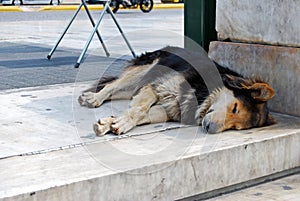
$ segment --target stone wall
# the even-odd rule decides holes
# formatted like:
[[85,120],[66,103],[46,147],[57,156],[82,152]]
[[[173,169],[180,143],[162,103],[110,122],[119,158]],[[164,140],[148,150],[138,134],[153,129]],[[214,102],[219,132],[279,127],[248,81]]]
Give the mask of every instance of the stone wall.
[[220,40],[228,39],[253,43],[262,43],[276,45],[293,46],[300,47],[300,2],[297,0],[242,0],[217,0],[216,27]]
[[[294,0],[288,0],[284,1],[280,0],[217,0],[216,21],[216,29],[218,33],[219,41],[210,43],[209,57],[221,65],[231,68],[247,76],[254,77],[259,77],[268,82],[272,85],[276,92],[276,96],[270,101],[270,108],[275,111],[292,115],[300,116],[300,94],[299,90],[300,82],[300,22],[300,1]],[[222,40],[228,40],[233,42],[222,42]]]

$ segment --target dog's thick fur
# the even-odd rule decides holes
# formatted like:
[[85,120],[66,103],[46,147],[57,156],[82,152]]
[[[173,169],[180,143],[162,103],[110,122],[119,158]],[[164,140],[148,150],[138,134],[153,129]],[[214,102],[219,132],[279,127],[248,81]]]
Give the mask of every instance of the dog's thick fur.
[[[193,124],[202,125],[203,130],[209,133],[216,133],[231,129],[246,129],[254,127],[258,127],[272,124],[274,121],[270,115],[267,106],[267,101],[273,97],[274,91],[269,85],[262,81],[245,78],[239,74],[227,68],[222,67],[216,64],[215,73],[212,68],[203,70],[202,66],[207,65],[208,58],[204,60],[199,59],[202,55],[193,53],[181,48],[173,47],[168,47],[149,53],[143,54],[139,57],[131,61],[119,78],[108,78],[100,80],[95,92],[85,92],[79,98],[79,104],[91,107],[99,107],[105,100],[124,99],[131,99],[130,109],[118,117],[108,117],[100,120],[94,124],[94,129],[97,135],[101,136],[111,131],[117,134],[125,133],[137,125],[170,121],[179,121],[185,124]],[[212,89],[208,89],[206,73],[208,74],[213,72],[221,80],[222,86],[216,86]],[[213,80],[208,81],[213,83]]]

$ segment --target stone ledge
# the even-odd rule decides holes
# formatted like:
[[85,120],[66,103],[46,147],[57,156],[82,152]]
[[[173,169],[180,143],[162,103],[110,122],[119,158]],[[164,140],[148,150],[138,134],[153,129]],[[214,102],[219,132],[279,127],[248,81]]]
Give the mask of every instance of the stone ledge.
[[280,201],[284,200],[289,201],[298,201],[300,196],[300,173],[283,178],[270,182],[256,186],[239,191],[228,194],[218,197],[206,200],[209,201],[229,201],[238,200],[257,201],[276,200]]
[[[244,182],[300,166],[299,148],[300,138],[300,119],[282,115],[275,115],[280,123],[271,127],[237,132],[232,131],[217,135],[205,135],[198,131],[196,136],[194,127],[149,134],[107,142],[99,142],[76,148],[26,156],[17,156],[0,160],[1,171],[0,176],[1,181],[0,200],[6,201],[31,200],[110,200],[174,200],[181,199],[228,186]],[[166,146],[170,142],[175,144],[166,150],[156,151]]]
[[276,94],[274,98],[270,102],[270,107],[273,111],[293,115],[300,116],[300,93],[299,89],[300,83],[300,48],[283,47],[264,45],[239,43],[219,42],[211,42],[209,50],[209,57],[213,60],[221,65],[235,70],[243,75],[251,77],[258,77],[269,82],[274,87]]
[[181,199],[277,173],[300,166],[300,118],[273,113],[279,123],[268,127],[239,131],[229,131],[216,135],[205,135],[199,127],[174,128],[170,129],[169,124],[161,125],[143,126],[133,130],[125,137],[108,136],[103,138],[96,137],[91,134],[91,122],[99,115],[107,115],[112,111],[116,111],[127,105],[115,102],[94,110],[81,107],[76,104],[72,105],[72,101],[87,84],[75,84],[60,85],[2,91],[0,95],[3,102],[0,106],[2,126],[5,130],[1,139],[0,180],[1,180],[0,201],[37,200],[126,200],[172,200]]

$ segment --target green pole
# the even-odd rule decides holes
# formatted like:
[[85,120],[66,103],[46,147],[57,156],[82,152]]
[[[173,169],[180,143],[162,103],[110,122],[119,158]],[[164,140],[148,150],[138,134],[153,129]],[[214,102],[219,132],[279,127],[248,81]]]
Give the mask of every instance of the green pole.
[[216,9],[216,0],[185,0],[184,11],[184,34],[189,40],[185,40],[185,48],[193,49],[193,44],[191,43],[190,39],[198,44],[202,47],[208,52],[210,40],[211,41],[217,40],[217,33],[215,29]]

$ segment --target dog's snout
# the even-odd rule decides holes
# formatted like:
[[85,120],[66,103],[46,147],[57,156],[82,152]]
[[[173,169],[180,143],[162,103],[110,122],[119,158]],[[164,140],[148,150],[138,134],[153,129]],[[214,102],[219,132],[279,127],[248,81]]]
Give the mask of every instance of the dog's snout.
[[218,126],[217,124],[206,119],[204,119],[202,123],[202,127],[206,133],[213,134],[214,134],[218,132]]

